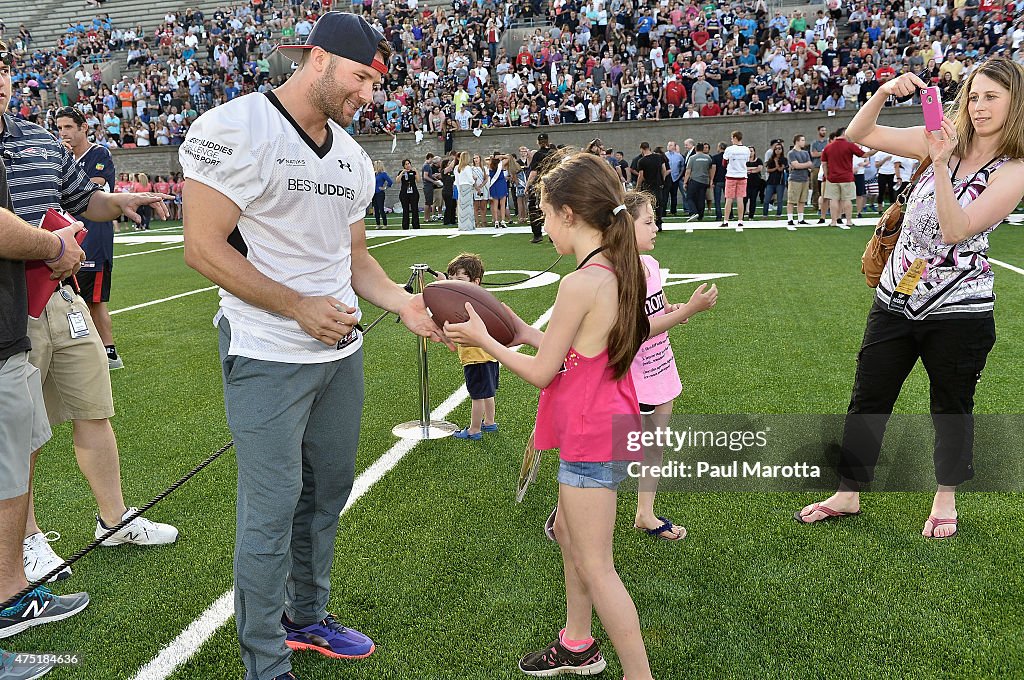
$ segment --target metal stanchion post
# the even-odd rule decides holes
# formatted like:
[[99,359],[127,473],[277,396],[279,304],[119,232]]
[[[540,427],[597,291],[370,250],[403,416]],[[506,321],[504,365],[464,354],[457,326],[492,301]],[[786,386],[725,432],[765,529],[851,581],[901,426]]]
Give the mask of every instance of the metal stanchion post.
[[[424,337],[417,337],[418,345],[420,414],[419,420],[409,421],[396,425],[392,431],[395,436],[406,439],[424,440],[445,438],[458,430],[458,426],[450,422],[439,420],[431,420],[431,413],[429,395],[428,356],[427,352],[429,339]],[[422,293],[425,285],[425,275],[429,268],[427,264],[415,264],[411,268],[414,273],[415,293]]]

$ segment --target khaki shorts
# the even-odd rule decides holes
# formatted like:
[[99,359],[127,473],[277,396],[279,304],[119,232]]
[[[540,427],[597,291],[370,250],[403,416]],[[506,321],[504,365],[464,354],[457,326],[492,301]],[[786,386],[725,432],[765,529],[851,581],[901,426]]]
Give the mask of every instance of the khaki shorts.
[[52,437],[44,408],[39,371],[28,362],[28,352],[23,352],[0,361],[0,412],[0,500],[16,498],[28,492],[31,453],[43,446]]
[[[45,406],[51,427],[70,420],[93,420],[111,418],[114,412],[107,356],[85,302],[65,285],[52,295],[40,319],[29,319],[29,334],[32,344],[29,360],[40,372]],[[82,312],[89,331],[85,337],[72,339],[68,313]],[[61,294],[62,290],[70,294],[74,302],[68,302]]]
[[844,201],[853,201],[856,196],[856,192],[855,183],[851,181],[842,183],[826,182],[823,194],[826,199]]
[[790,182],[788,192],[786,195],[786,203],[793,205],[802,205],[807,202],[807,197],[808,191],[807,182]]

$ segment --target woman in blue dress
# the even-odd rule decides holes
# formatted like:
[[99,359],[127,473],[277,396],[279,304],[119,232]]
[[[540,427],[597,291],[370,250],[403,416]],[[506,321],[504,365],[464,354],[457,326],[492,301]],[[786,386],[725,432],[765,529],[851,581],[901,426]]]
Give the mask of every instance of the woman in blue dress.
[[385,208],[385,192],[386,188],[393,186],[393,180],[384,169],[383,162],[379,160],[374,163],[375,179],[375,192],[373,198],[373,209],[376,226],[378,229],[387,227],[387,218]]
[[509,192],[509,188],[507,176],[508,156],[495,153],[490,159],[488,177],[488,182],[492,216],[496,228],[506,228],[508,224],[507,199]]

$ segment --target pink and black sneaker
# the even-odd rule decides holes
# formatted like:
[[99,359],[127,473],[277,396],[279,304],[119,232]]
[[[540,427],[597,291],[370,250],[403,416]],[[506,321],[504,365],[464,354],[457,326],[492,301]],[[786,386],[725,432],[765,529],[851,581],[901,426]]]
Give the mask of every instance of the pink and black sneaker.
[[358,631],[340,625],[332,615],[328,615],[323,621],[301,628],[282,615],[282,624],[286,633],[286,645],[294,651],[311,650],[335,659],[361,659],[369,656],[375,651],[375,645],[371,639]]
[[526,655],[519,661],[519,669],[527,675],[538,677],[552,677],[562,674],[572,674],[586,676],[599,674],[606,668],[607,664],[600,651],[597,640],[593,641],[588,647],[580,651],[573,651],[565,647],[559,639],[549,645],[543,649]]

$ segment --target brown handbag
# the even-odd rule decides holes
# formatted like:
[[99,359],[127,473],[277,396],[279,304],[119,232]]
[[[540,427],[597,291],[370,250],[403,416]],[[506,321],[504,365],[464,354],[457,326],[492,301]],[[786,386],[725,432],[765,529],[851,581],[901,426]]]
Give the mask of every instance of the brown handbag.
[[880,218],[871,238],[868,243],[862,256],[862,270],[868,286],[873,288],[877,287],[886,263],[900,236],[906,202],[913,187],[931,164],[931,158],[929,157],[922,161],[910,180],[901,191],[894,202]]

